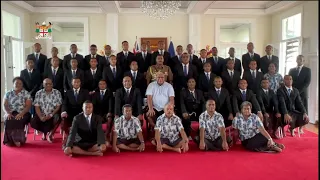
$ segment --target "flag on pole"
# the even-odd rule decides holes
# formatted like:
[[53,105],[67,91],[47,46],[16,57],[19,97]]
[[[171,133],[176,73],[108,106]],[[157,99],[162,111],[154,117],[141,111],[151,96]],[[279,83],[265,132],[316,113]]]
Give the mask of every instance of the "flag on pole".
[[168,50],[169,54],[170,52],[171,57],[174,57],[175,55],[175,51],[174,46],[172,41],[170,41],[169,47]]
[[140,52],[140,50],[139,45],[137,41],[137,36],[136,39],[133,50],[134,55],[135,54],[139,52]]

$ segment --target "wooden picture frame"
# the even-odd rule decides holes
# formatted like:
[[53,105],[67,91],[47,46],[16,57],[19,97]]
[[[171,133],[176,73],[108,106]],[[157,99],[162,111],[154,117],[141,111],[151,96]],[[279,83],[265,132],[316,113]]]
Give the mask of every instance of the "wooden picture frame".
[[141,43],[139,44],[146,43],[147,45],[148,52],[150,52],[157,51],[158,49],[158,42],[160,41],[164,41],[165,47],[164,49],[167,50],[168,48],[168,43],[167,39],[169,38],[163,37],[145,37],[141,38]]

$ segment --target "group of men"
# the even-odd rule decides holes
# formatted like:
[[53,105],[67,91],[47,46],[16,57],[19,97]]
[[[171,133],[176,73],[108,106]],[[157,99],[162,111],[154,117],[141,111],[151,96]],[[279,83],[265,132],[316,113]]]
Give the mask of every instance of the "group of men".
[[[141,127],[143,118],[147,120],[149,129],[155,132],[155,140],[151,142],[157,146],[157,150],[167,149],[178,151],[187,151],[191,132],[191,121],[198,121],[201,114],[208,111],[208,104],[215,103],[213,112],[217,111],[223,118],[223,124],[218,127],[227,127],[231,125],[234,117],[239,115],[239,109],[241,104],[246,101],[252,102],[253,112],[257,114],[269,131],[276,136],[276,130],[279,126],[290,125],[290,132],[294,137],[295,127],[301,127],[308,122],[307,107],[308,87],[310,83],[311,70],[304,66],[304,58],[301,54],[297,58],[297,67],[292,69],[289,74],[284,77],[284,83],[278,84],[279,89],[270,89],[270,82],[276,83],[273,76],[266,78],[265,74],[269,74],[271,67],[277,71],[279,66],[279,59],[272,54],[273,48],[269,44],[266,48],[267,55],[262,57],[253,51],[254,47],[252,42],[247,44],[248,53],[244,54],[241,61],[235,57],[235,49],[230,47],[229,52],[230,57],[225,59],[218,56],[218,51],[216,47],[212,48],[212,57],[207,57],[207,50],[201,49],[199,58],[195,53],[191,44],[187,44],[187,52],[183,52],[183,48],[180,44],[176,49],[177,55],[173,57],[167,52],[163,41],[159,41],[157,51],[149,54],[146,44],[141,43],[141,52],[134,54],[128,50],[129,46],[128,41],[122,41],[123,50],[116,55],[112,55],[111,46],[105,45],[105,56],[97,54],[97,45],[90,45],[90,54],[84,57],[77,53],[77,47],[74,43],[70,47],[71,53],[64,56],[63,60],[58,57],[58,49],[54,46],[51,51],[52,57],[48,59],[44,54],[40,53],[41,46],[38,42],[34,46],[35,52],[27,56],[27,68],[21,72],[21,76],[24,80],[24,87],[32,96],[35,108],[34,117],[31,123],[32,127],[43,132],[43,140],[53,141],[53,136],[62,119],[62,128],[68,136],[67,140],[63,142],[63,149],[67,153],[100,155],[110,145],[117,153],[121,149],[143,151],[145,147]],[[107,129],[104,136],[100,123],[107,123]],[[144,109],[144,100],[146,96],[147,102]],[[226,149],[224,140],[223,149]]]

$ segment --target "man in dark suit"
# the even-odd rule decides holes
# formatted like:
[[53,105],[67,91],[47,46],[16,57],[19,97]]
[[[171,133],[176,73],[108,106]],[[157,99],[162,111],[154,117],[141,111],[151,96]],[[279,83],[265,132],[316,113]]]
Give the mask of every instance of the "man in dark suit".
[[311,69],[303,65],[305,61],[304,56],[301,55],[297,56],[297,57],[296,63],[297,61],[297,67],[290,69],[289,74],[292,78],[293,79],[293,83],[292,85],[293,87],[298,89],[300,94],[301,100],[306,110],[306,113],[308,113],[308,88],[310,84],[311,80]]
[[192,62],[192,64],[196,66],[197,68],[198,73],[200,73],[204,72],[204,71],[203,67],[205,63],[210,63],[211,67],[212,70],[213,62],[212,58],[207,58],[207,51],[204,49],[203,48],[200,52],[200,57],[198,59],[194,59]]
[[261,121],[263,121],[263,116],[261,110],[261,109],[254,93],[250,89],[246,89],[248,85],[246,80],[245,79],[241,79],[239,82],[239,89],[235,90],[234,95],[233,93],[232,100],[234,113],[235,113],[237,117],[240,113],[239,109],[240,109],[241,104],[245,101],[247,101],[251,103],[252,104],[253,112],[254,113],[258,115]]
[[139,89],[141,94],[142,100],[145,96],[146,89],[147,87],[147,83],[145,78],[143,74],[144,73],[142,73],[138,71],[138,63],[136,61],[132,61],[130,67],[131,70],[124,73],[124,77],[127,76],[129,76],[132,80],[132,84],[134,87]]
[[[227,53],[231,56],[225,59],[226,62],[230,59],[234,61],[234,69],[239,72],[240,72],[240,76],[242,73],[242,67],[240,59],[237,59],[235,56],[235,50],[233,47],[229,48],[229,52]],[[226,70],[227,68],[226,66],[222,69]]]
[[[102,156],[104,151],[106,151],[105,138],[102,128],[102,123],[101,117],[93,113],[93,104],[89,101],[85,101],[82,107],[83,113],[79,114],[80,115],[75,116],[74,121],[71,127],[71,129],[66,145],[64,149],[64,153],[69,156],[72,156],[72,154],[79,155],[87,155]],[[75,137],[80,136],[80,140]]]
[[141,94],[139,89],[132,86],[132,81],[130,77],[129,76],[125,76],[123,79],[123,88],[119,88],[116,92],[115,99],[115,119],[116,119],[121,116],[122,116],[122,107],[126,104],[130,104],[133,108],[132,107],[132,112],[133,116],[138,117],[141,122],[143,120],[142,115],[143,115],[142,108],[142,103]]
[[44,73],[44,78],[48,78],[52,80],[53,86],[53,88],[58,90],[61,94],[63,98],[64,96],[64,72],[62,68],[63,67],[59,67],[59,63],[60,59],[57,57],[53,57],[49,59],[51,59],[51,63],[50,64],[47,68]]
[[35,69],[34,68],[34,61],[33,59],[29,59],[26,61],[27,67],[27,68],[21,71],[20,76],[22,78],[25,90],[29,92],[32,98],[33,99],[34,99],[36,92],[40,89],[41,83],[41,78],[39,70]]
[[58,54],[58,49],[56,47],[52,47],[51,52],[52,57],[46,60],[45,63],[45,64],[44,74],[45,72],[49,67],[50,70],[52,58],[58,58],[59,62],[59,68],[61,68],[62,70],[63,66],[63,60],[61,59],[57,56]]
[[104,67],[109,66],[110,64],[110,57],[112,54],[112,49],[110,45],[105,45],[104,48],[104,56],[101,57],[103,58],[101,58],[99,63],[98,61],[99,67],[103,72]]
[[180,109],[183,127],[184,127],[186,134],[189,138],[191,131],[191,121],[198,121],[200,115],[205,109],[205,99],[204,99],[202,91],[198,89],[195,89],[196,85],[196,82],[194,78],[189,78],[188,82],[187,83],[188,88],[184,89],[181,90],[180,97],[180,103],[181,109]]
[[45,67],[45,63],[47,60],[47,56],[41,53],[40,54],[41,49],[42,49],[40,44],[39,43],[35,43],[33,47],[35,52],[33,53],[28,55],[27,57],[28,61],[29,59],[34,61],[35,70],[36,69],[37,69],[41,75],[42,77]]
[[299,90],[293,87],[293,83],[292,76],[288,75],[287,74],[284,78],[284,86],[278,89],[277,91],[277,95],[279,102],[279,109],[281,113],[283,123],[284,127],[286,124],[290,125],[289,129],[292,136],[295,136],[294,128],[298,127],[301,134],[302,134],[302,127],[309,122],[309,118],[307,114],[306,110],[301,100]]
[[261,69],[260,68],[260,55],[256,53],[254,53],[253,48],[254,50],[254,46],[252,42],[249,42],[247,45],[247,47],[248,53],[242,55],[242,64],[244,71],[248,71],[250,68],[249,69],[249,64],[251,60],[256,60],[257,62],[257,70]]
[[276,132],[277,128],[281,125],[281,115],[279,111],[278,105],[278,100],[277,96],[273,90],[269,88],[269,80],[264,78],[261,82],[261,88],[258,89],[257,94],[256,96],[262,112],[264,116],[264,126],[275,138],[276,136]]
[[176,74],[177,73],[175,67],[183,62],[181,62],[182,60],[182,59],[183,47],[180,45],[179,44],[176,48],[177,55],[171,58],[171,59],[167,64],[171,69],[173,74]]
[[145,78],[149,67],[151,66],[152,54],[148,52],[147,51],[147,47],[146,43],[142,43],[141,46],[141,52],[137,53],[136,55],[136,59],[138,63],[139,71],[139,72],[143,73],[143,74]]
[[103,65],[100,65],[100,64],[103,60],[102,61],[103,57],[98,54],[97,53],[97,46],[94,44],[93,43],[90,47],[90,54],[85,56],[85,58],[83,60],[83,69],[81,70],[85,71],[89,70],[91,66],[90,67],[90,63],[91,59],[96,59],[97,61],[97,65],[98,69],[102,71],[103,69]]
[[65,70],[64,77],[64,90],[66,91],[72,89],[72,79],[76,77],[78,77],[80,79],[81,83],[81,87],[83,87],[85,81],[84,80],[84,74],[83,70],[79,69],[78,67],[78,63],[77,59],[71,59],[70,63],[71,65],[71,69],[67,70]]
[[89,99],[89,94],[88,90],[80,88],[81,84],[81,82],[80,78],[76,77],[72,79],[72,89],[68,90],[65,94],[64,100],[62,106],[61,112],[62,124],[62,128],[68,136],[69,132],[69,128],[70,128],[75,116],[82,112],[82,108],[81,110],[82,105],[85,101]]
[[264,74],[268,73],[268,68],[270,63],[274,63],[276,66],[276,72],[278,72],[279,66],[279,58],[277,56],[273,55],[272,56],[273,51],[273,47],[271,45],[267,45],[265,50],[267,55],[266,55],[262,57],[261,56],[260,64],[261,72]]
[[103,75],[102,76],[105,81],[106,79],[107,85],[108,83],[109,88],[113,94],[114,96],[116,91],[116,90],[122,87],[122,70],[120,66],[117,66],[117,61],[116,56],[112,55],[110,57],[110,65],[105,67],[103,71]]
[[63,69],[66,71],[71,69],[71,59],[76,59],[78,62],[77,66],[79,69],[83,69],[84,68],[83,61],[83,56],[79,54],[77,54],[78,48],[77,50],[77,45],[75,44],[71,44],[70,49],[71,53],[67,55],[64,56],[63,61]]
[[216,76],[215,74],[211,72],[211,64],[209,63],[205,63],[204,66],[204,72],[200,74],[197,85],[198,85],[198,89],[202,91],[204,95],[205,100],[209,99],[208,98],[208,91],[214,87],[214,85],[213,83]]
[[238,83],[240,79],[240,75],[241,75],[239,71],[234,70],[234,61],[231,59],[230,58],[227,62],[227,70],[222,72],[221,76],[223,81],[223,87],[227,89],[230,95],[231,93],[231,96],[234,92],[234,90],[238,89]]
[[169,63],[171,59],[171,56],[169,52],[168,52],[164,49],[165,47],[164,41],[159,41],[158,44],[158,51],[154,51],[152,54],[152,61],[151,65],[155,65],[156,63],[156,59],[159,54],[163,55],[164,59],[164,65],[168,65],[168,61]]
[[85,71],[84,75],[85,79],[85,83],[83,87],[88,90],[89,90],[89,95],[94,94],[95,91],[98,90],[98,84],[99,82],[102,78],[102,73],[101,69],[98,68],[98,63],[97,59],[94,58],[90,60],[90,66],[89,70]]
[[212,50],[212,54],[213,54],[212,58],[212,62],[213,64],[212,69],[211,67],[213,73],[219,76],[221,76],[222,70],[223,72],[224,67],[226,64],[226,62],[224,58],[218,56],[218,51],[216,47],[213,47]]
[[233,113],[231,103],[231,98],[229,93],[228,90],[222,87],[223,82],[221,77],[218,76],[214,78],[214,88],[210,89],[208,93],[208,100],[211,99],[215,101],[216,105],[216,111],[220,113],[223,117],[224,119],[224,123],[226,127],[231,126],[232,124],[233,117]]
[[249,65],[250,69],[249,71],[245,71],[243,75],[243,79],[245,79],[247,81],[248,85],[248,89],[252,90],[254,94],[256,94],[258,90],[261,86],[261,81],[263,78],[263,74],[257,70],[257,62],[255,60],[251,60]]
[[129,45],[127,41],[123,41],[122,44],[123,51],[119,52],[117,55],[117,66],[121,67],[121,70],[122,68],[123,72],[125,72],[130,70],[130,65],[131,61],[135,60],[135,57],[133,53],[128,50],[129,49]]
[[191,64],[193,64],[193,60],[197,60],[198,58],[198,56],[194,54],[193,45],[192,44],[188,44],[186,49],[188,53],[189,57],[189,60]]

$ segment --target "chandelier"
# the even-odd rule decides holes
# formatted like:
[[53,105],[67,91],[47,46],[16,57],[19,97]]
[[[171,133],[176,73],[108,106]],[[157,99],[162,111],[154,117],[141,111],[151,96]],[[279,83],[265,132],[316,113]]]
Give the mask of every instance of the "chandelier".
[[142,12],[153,18],[162,20],[172,15],[178,10],[181,5],[181,1],[142,1],[142,7],[141,5]]

